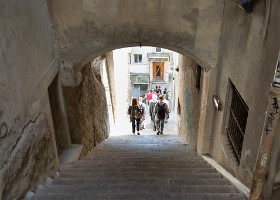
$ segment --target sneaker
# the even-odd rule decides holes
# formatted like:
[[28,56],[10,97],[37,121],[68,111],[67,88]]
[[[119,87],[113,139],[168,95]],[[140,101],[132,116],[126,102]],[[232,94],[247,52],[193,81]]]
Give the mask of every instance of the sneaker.
[[132,134],[135,134],[135,132],[132,132]]
[[163,134],[163,132],[161,132],[159,133]]
[[137,132],[138,135],[141,135],[139,134],[141,133]]
[[158,130],[157,135],[159,135],[160,131],[159,132]]

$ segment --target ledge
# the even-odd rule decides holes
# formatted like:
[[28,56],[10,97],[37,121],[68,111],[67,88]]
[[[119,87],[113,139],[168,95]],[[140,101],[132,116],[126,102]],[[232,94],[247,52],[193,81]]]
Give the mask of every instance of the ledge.
[[233,184],[238,191],[242,193],[248,198],[249,198],[250,193],[250,189],[248,188],[244,185],[237,179],[234,177],[221,166],[214,160],[208,156],[204,155],[202,155],[202,158],[209,164],[214,168],[225,178],[232,184]]
[[80,156],[83,145],[77,144],[72,144],[67,148],[62,150],[62,152],[60,156],[59,155],[59,159],[60,165],[69,165],[78,160]]

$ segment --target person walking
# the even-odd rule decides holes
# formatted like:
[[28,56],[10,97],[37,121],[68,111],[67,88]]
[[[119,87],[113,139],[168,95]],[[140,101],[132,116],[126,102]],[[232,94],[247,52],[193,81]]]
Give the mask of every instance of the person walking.
[[158,86],[158,90],[160,95],[162,94],[161,88],[162,87]]
[[146,98],[148,102],[148,106],[150,101],[151,101],[153,93],[151,89],[147,94],[146,92]]
[[168,100],[166,95],[164,95],[163,98],[163,102],[167,104],[168,112],[170,113],[171,112],[170,107],[170,105],[169,100]]
[[152,97],[151,101],[150,99],[149,110],[149,114],[151,118],[152,123],[154,120],[154,109],[157,102],[157,97],[153,92]]
[[146,109],[146,105],[147,104],[143,103],[143,98],[141,97],[139,97],[139,106],[141,114],[140,123],[140,130],[145,129],[144,123],[145,119]]
[[164,123],[169,117],[168,105],[167,104],[163,102],[163,96],[159,96],[159,102],[156,104],[154,112],[156,122],[157,134],[157,135],[162,134],[163,134],[164,127]]
[[135,134],[135,127],[137,131],[138,136],[139,135],[140,135],[139,129],[141,116],[141,111],[140,109],[136,98],[133,98],[132,101],[131,106],[129,106],[127,114],[128,113],[130,117],[130,122],[132,122],[132,133]]

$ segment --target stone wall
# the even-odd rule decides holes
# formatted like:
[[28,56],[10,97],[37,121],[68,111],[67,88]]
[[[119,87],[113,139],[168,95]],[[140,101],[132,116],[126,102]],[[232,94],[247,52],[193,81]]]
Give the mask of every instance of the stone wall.
[[83,156],[97,145],[109,137],[109,121],[108,110],[105,91],[104,87],[100,78],[100,69],[103,65],[103,61],[100,56],[92,62],[82,68],[81,70],[76,72],[76,75],[78,86],[74,87],[63,87],[63,91],[67,110],[69,127],[71,138],[72,143],[81,144],[83,145],[82,153],[81,156]]
[[82,154],[84,155],[93,148],[97,145],[109,137],[109,121],[107,103],[106,99],[105,92],[103,85],[97,80],[93,71],[93,67],[89,64],[82,69],[82,80],[78,87],[78,97],[77,101],[79,110],[79,121],[81,126],[82,140],[83,147]]
[[[196,72],[197,64],[191,59],[181,55],[179,57],[179,72],[175,72],[177,73],[175,81],[176,81],[176,109],[175,112],[177,112],[178,122],[179,127],[178,128],[180,136],[186,140],[186,142],[191,144],[195,149],[196,147],[198,130],[198,126],[200,111],[200,100],[201,96],[200,95],[201,91],[200,91],[202,87],[196,88]],[[178,100],[180,103],[180,115],[176,110],[178,110]]]
[[57,74],[48,89],[49,99],[51,108],[52,118],[53,123],[56,142],[56,145],[58,150],[58,154],[60,154],[60,150],[61,150],[68,147],[71,143],[71,139],[69,130],[69,126],[67,117],[67,113],[65,108],[65,104],[63,92],[61,84]]
[[82,137],[81,126],[79,120],[79,108],[77,103],[78,101],[78,92],[79,94],[77,87],[63,87],[63,91],[67,113],[69,128],[70,133],[71,141],[73,144],[82,144]]
[[1,12],[0,21],[0,32],[1,37],[0,46],[0,159],[0,199],[22,199],[27,191],[35,189],[38,184],[43,182],[47,176],[53,177],[54,173],[58,168],[58,161],[55,142],[47,88],[51,83],[57,73],[59,66],[58,58],[54,43],[54,36],[48,10],[47,1],[33,1],[0,1]]

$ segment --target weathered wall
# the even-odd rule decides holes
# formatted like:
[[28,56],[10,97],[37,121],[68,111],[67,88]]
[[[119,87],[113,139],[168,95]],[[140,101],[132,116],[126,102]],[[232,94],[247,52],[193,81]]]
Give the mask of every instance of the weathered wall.
[[63,91],[65,100],[67,113],[68,117],[70,134],[72,143],[83,144],[82,156],[89,151],[96,145],[100,143],[106,139],[109,135],[109,121],[108,110],[105,91],[101,78],[100,70],[103,66],[103,61],[100,56],[93,61],[84,66],[82,70],[78,71],[75,76],[76,80],[74,81],[79,85],[76,87],[63,87]]
[[82,140],[81,126],[79,122],[79,117],[78,113],[79,113],[77,101],[78,101],[78,91],[76,87],[63,87],[63,91],[65,102],[67,112],[67,116],[68,120],[71,142],[75,144],[81,144]]
[[[220,57],[217,72],[217,85],[216,94],[220,97],[223,108],[223,112],[215,112],[214,121],[214,127],[212,131],[211,155],[222,165],[245,184],[250,188],[255,163],[258,151],[259,143],[268,101],[270,85],[272,81],[279,49],[279,43],[278,36],[280,32],[279,27],[276,23],[279,22],[279,12],[276,11],[280,6],[278,1],[257,1],[254,10],[253,14],[248,14],[236,7],[235,1],[225,0],[225,6],[220,51]],[[224,140],[226,132],[225,131],[227,124],[223,124],[227,104],[226,97],[229,78],[230,78],[249,108],[249,112],[243,146],[241,160],[238,166],[232,160],[229,155],[229,148]],[[273,13],[269,12],[271,8],[276,9]]]
[[[272,196],[271,199],[273,200],[275,200],[279,199],[280,193],[280,135],[278,130],[278,135],[276,131],[275,138],[274,142],[275,141],[272,152],[271,165],[269,169],[269,175],[267,179],[267,185],[264,191],[265,191],[265,196],[268,197],[272,192]],[[278,125],[277,129],[280,130],[280,122],[278,119]]]
[[186,142],[191,144],[195,148],[196,148],[198,128],[199,117],[200,113],[200,89],[196,89],[196,70],[197,64],[191,59],[181,55],[179,57],[179,72],[175,72],[177,73],[175,81],[176,81],[176,107],[178,107],[178,97],[180,102],[180,106],[181,114],[177,115],[178,123],[178,128],[180,136],[186,140]]
[[112,109],[114,121],[116,120],[116,99],[115,90],[116,92],[115,84],[116,86],[115,81],[114,64],[113,51],[106,53],[106,68],[108,81],[110,92],[111,101],[112,105]]
[[203,66],[217,66],[219,47],[219,42],[223,5],[220,0],[205,1],[203,0],[162,0],[156,1],[144,0],[140,1],[136,0],[124,0],[120,1],[110,0],[83,0],[79,1],[73,0],[50,0],[57,37],[59,45],[60,56],[64,63],[65,67],[65,74],[71,74],[71,67],[79,65],[81,67],[95,58],[114,49],[119,48],[133,46],[158,46],[177,51],[182,54],[192,56]]
[[[276,0],[268,1],[268,7],[270,11],[267,16],[267,20],[269,20],[267,25],[267,29],[263,29],[266,31],[265,37],[264,46],[262,56],[261,64],[265,69],[267,65],[271,71],[276,64],[275,58],[276,54],[280,52],[280,42],[279,38],[280,32],[280,25],[279,27],[280,16],[279,12],[280,2]],[[272,157],[271,164],[269,170],[269,174],[267,180],[267,186],[264,190],[264,197],[269,198],[272,192],[272,199],[279,199],[280,193],[280,130],[280,121],[278,121],[278,127],[276,127],[276,135],[272,153]],[[278,60],[280,60],[280,55],[278,55]]]
[[54,36],[51,24],[46,1],[0,1],[0,36],[1,34],[0,46],[0,134],[0,199],[22,199],[27,191],[34,188],[48,176],[53,176],[58,167],[58,162],[52,124],[52,120],[47,89],[53,79],[57,73],[59,65],[53,41]]
[[108,138],[109,134],[109,119],[108,115],[107,104],[104,87],[96,78],[93,71],[93,67],[89,64],[83,68],[82,73],[82,80],[78,88],[78,99],[79,115],[79,119],[81,127],[82,139],[83,148],[82,153],[84,155],[98,144]]
[[71,144],[71,140],[67,115],[62,87],[59,79],[57,75],[54,79],[50,85],[48,89],[49,99],[51,108],[52,118],[55,136],[57,149],[58,149],[58,154],[60,154],[60,150],[64,148],[66,148]]

